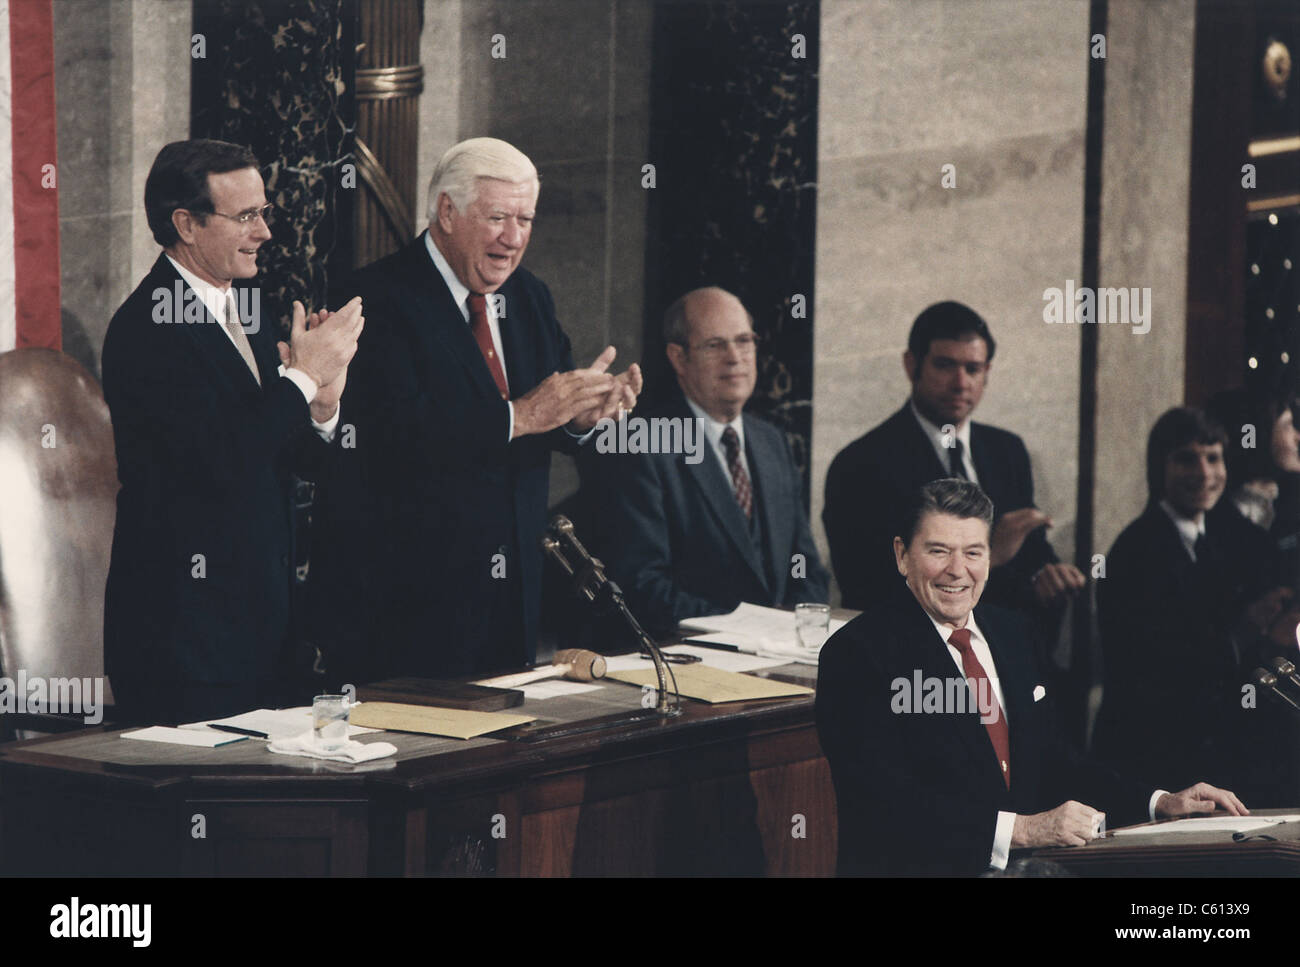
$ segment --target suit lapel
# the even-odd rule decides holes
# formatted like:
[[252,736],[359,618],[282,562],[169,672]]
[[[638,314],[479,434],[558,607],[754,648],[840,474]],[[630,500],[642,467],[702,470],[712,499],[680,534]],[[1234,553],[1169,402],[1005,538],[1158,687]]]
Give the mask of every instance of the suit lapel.
[[[531,339],[536,333],[536,328],[522,325],[519,316],[513,275],[498,291],[505,299],[506,315],[498,320],[498,326],[501,337],[507,381],[512,396],[521,395],[550,373],[540,374],[532,372],[529,368],[540,356],[531,344]],[[485,362],[482,370],[488,372]]]
[[912,490],[912,481],[919,479],[926,481],[946,478],[950,471],[939,460],[928,437],[913,413],[909,401],[895,416],[900,442],[896,456],[904,472],[908,490]]
[[1030,713],[1034,686],[1042,683],[1033,680],[1030,674],[1034,666],[1025,660],[1028,642],[1014,633],[990,612],[982,611],[976,615],[976,620],[984,634],[994,661],[1003,695],[1009,731],[1012,783],[1028,783],[1032,789],[1038,780],[1027,772],[1033,768],[1033,758],[1028,753],[1034,743],[1030,733],[1032,717]]
[[[704,457],[698,464],[680,463],[693,486],[698,488],[721,528],[750,569],[756,580],[766,588],[768,584],[757,551],[749,535],[748,525],[736,499],[729,477],[724,473],[711,444],[706,440]],[[677,416],[693,420],[695,416],[683,399],[677,409]],[[746,442],[748,448],[749,436],[747,432]]]
[[763,539],[769,568],[765,583],[770,594],[783,589],[783,582],[779,579],[787,563],[782,559],[792,543],[790,535],[795,522],[788,517],[778,514],[776,508],[789,506],[790,500],[785,488],[781,486],[784,478],[776,471],[785,455],[775,450],[770,439],[766,435],[756,431],[754,422],[749,416],[744,416],[746,454],[758,501],[763,527]]
[[[435,359],[448,354],[462,365],[475,388],[486,397],[499,399],[499,394],[483,356],[460,309],[429,255],[423,233],[402,251],[398,276],[400,285],[408,290],[409,298],[396,300],[403,308],[416,345],[423,347],[427,359]],[[507,352],[507,364],[513,354]]]
[[[946,723],[959,751],[958,757],[978,778],[995,781],[999,788],[1005,788],[998,763],[985,725],[981,722],[974,696],[966,684],[966,707],[968,711],[963,714],[945,712],[937,716]],[[907,622],[904,632],[905,638],[920,642],[918,664],[923,679],[935,678],[945,683],[955,677],[962,677],[962,671],[953,659],[946,642],[940,635],[924,610],[913,599],[913,606],[908,609]]]
[[[194,341],[201,358],[218,372],[234,394],[258,393],[259,387],[243,358],[219,322],[207,309],[197,295],[163,253],[159,258],[150,274],[156,283],[155,290],[163,287],[173,299],[177,283],[181,285],[181,305],[172,307],[183,314],[188,305],[196,305],[203,320],[198,323],[183,322],[178,323]],[[259,370],[266,380],[262,365],[258,360]]]

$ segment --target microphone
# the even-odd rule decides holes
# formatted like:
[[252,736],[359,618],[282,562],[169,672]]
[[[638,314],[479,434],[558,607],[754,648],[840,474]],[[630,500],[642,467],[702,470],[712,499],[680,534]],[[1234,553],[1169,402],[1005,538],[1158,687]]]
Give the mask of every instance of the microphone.
[[616,611],[636,637],[642,649],[654,662],[658,687],[655,710],[659,715],[672,716],[681,714],[680,703],[669,704],[667,683],[669,674],[666,659],[651,636],[645,631],[627,606],[621,588],[605,575],[603,562],[589,555],[577,536],[570,520],[562,515],[556,515],[540,541],[542,549],[557,562],[571,579],[575,591],[595,606],[598,613]]
[[1294,709],[1300,712],[1300,705],[1288,696],[1283,689],[1278,686],[1276,675],[1261,667],[1257,667],[1252,674],[1252,681],[1255,685],[1268,691]]
[[1285,678],[1295,685],[1300,689],[1300,675],[1297,674],[1297,668],[1295,664],[1284,658],[1280,657],[1276,657],[1271,660],[1271,666],[1278,676]]
[[542,549],[558,562],[568,576],[572,578],[575,590],[589,602],[598,606],[602,613],[623,599],[621,589],[605,575],[603,563],[590,555],[577,536],[571,521],[563,515],[555,515],[547,532],[541,540]]

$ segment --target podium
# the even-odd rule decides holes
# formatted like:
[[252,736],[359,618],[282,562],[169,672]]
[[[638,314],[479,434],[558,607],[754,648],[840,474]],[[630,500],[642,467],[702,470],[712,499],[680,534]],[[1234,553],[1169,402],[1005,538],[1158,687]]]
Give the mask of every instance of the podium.
[[[1161,834],[1154,832],[1162,823],[1150,823],[1128,828],[1135,832],[1117,837],[1111,832],[1107,837],[1079,847],[1038,849],[1029,853],[1036,859],[1049,860],[1080,876],[1202,877],[1209,876],[1300,876],[1300,822],[1291,822],[1250,831],[1237,840],[1231,832],[1182,832]],[[1293,809],[1252,809],[1252,816],[1300,814],[1298,807]]]

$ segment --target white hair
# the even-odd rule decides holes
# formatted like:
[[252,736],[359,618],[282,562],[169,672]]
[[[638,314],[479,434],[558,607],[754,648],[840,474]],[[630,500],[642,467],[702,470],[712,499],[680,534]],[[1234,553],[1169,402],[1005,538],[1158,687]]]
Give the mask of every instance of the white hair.
[[537,170],[529,158],[512,145],[500,139],[481,137],[459,142],[444,153],[434,170],[428,187],[427,218],[431,224],[437,220],[437,203],[441,194],[446,193],[458,211],[462,211],[477,198],[479,179],[493,179],[518,184],[539,182]]

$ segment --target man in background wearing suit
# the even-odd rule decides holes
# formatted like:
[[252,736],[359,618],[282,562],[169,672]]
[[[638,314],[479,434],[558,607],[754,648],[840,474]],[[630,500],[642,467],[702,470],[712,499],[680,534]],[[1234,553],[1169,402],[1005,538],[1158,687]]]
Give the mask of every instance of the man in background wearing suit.
[[1043,624],[1046,630],[1060,618],[1056,606],[1085,585],[1084,577],[1073,565],[1059,562],[1044,533],[1051,520],[1034,506],[1032,473],[1027,449],[1016,434],[969,420],[984,392],[996,344],[984,320],[971,309],[954,301],[930,305],[914,322],[902,361],[912,388],[911,398],[897,413],[838,453],[827,474],[823,515],[833,567],[845,607],[860,609],[901,592],[889,547],[900,517],[917,488],[926,481],[951,476],[973,480],[988,493],[997,511],[991,541],[990,600],[1017,611],[1053,613]]
[[719,288],[701,288],[683,295],[666,311],[664,325],[667,356],[675,372],[680,395],[645,418],[693,422],[700,452],[694,460],[682,453],[588,454],[585,462],[600,483],[595,489],[610,570],[622,586],[633,610],[649,628],[669,632],[684,618],[729,612],[742,602],[779,607],[827,601],[828,581],[813,542],[803,501],[800,477],[783,434],[765,421],[741,412],[755,389],[757,342],[750,315],[737,297]]
[[257,289],[232,289],[232,281],[256,276],[258,248],[271,237],[266,221],[270,213],[256,159],[247,149],[223,142],[198,140],[172,143],[160,150],[145,184],[145,211],[155,239],[165,249],[150,272],[114,315],[107,330],[102,357],[104,393],[110,409],[121,485],[105,600],[105,656],[120,719],[173,721],[223,716],[279,701],[290,640],[291,472],[310,477],[328,455],[338,419],[338,401],[363,322],[358,301],[334,315],[316,313],[309,320],[296,302],[290,342],[278,350],[269,320],[261,319]]
[[[1224,429],[1197,410],[1177,407],[1160,416],[1150,433],[1147,453],[1148,503],[1145,511],[1122,532],[1106,556],[1106,575],[1098,581],[1097,601],[1106,683],[1094,738],[1094,752],[1121,768],[1172,784],[1194,775],[1233,785],[1257,801],[1284,806],[1296,792],[1297,732],[1293,712],[1261,694],[1249,705],[1243,703],[1243,685],[1251,680],[1251,671],[1275,655],[1298,661],[1293,613],[1288,624],[1283,608],[1289,592],[1276,588],[1276,552],[1267,532],[1246,520],[1224,495],[1227,475],[1223,451],[1229,439]],[[1176,732],[1161,727],[1172,720],[1184,724]]]
[[342,403],[355,438],[345,441],[335,473],[322,485],[316,519],[325,543],[312,562],[311,586],[319,623],[315,633],[333,683],[358,683],[395,675],[449,677],[520,665],[535,656],[543,559],[539,544],[546,522],[551,450],[575,451],[599,419],[633,408],[642,381],[636,364],[617,377],[606,372],[615,354],[611,345],[588,368],[576,370],[547,286],[519,265],[531,237],[539,190],[537,170],[523,152],[496,138],[475,138],[450,147],[435,167],[428,193],[428,230],[402,249],[360,270],[342,286],[334,304],[356,295],[364,297],[369,319]]
[[978,607],[989,574],[992,503],[975,483],[945,478],[921,486],[892,541],[897,574],[903,575],[908,598],[874,604],[828,640],[820,656],[816,710],[817,731],[831,768],[837,798],[840,873],[975,873],[1004,868],[1013,848],[1083,845],[1096,834],[1101,809],[1112,826],[1193,812],[1212,812],[1216,804],[1236,816],[1247,812],[1234,794],[1201,782],[1173,795],[1123,778],[1071,751],[1055,729],[1052,704],[1034,660],[1023,617],[988,605]]

